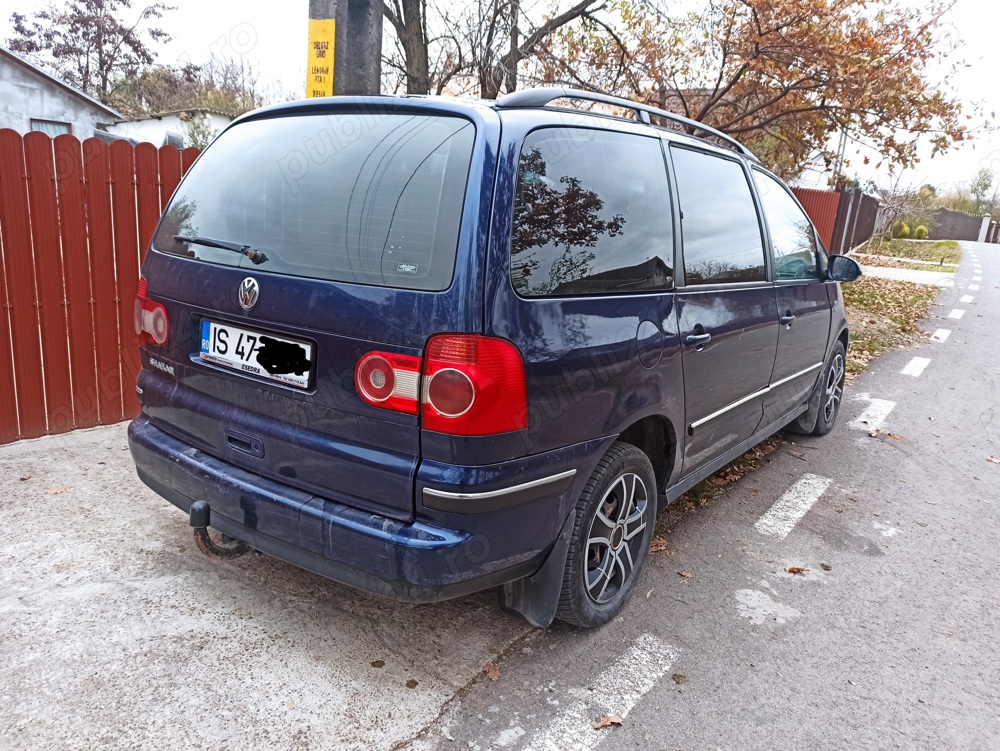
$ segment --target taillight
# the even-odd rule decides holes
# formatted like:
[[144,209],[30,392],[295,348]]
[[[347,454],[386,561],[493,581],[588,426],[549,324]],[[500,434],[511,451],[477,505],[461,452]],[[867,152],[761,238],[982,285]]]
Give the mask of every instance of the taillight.
[[140,346],[151,340],[158,345],[164,344],[169,336],[169,323],[165,308],[161,304],[147,299],[147,282],[144,277],[140,277],[134,311],[134,319],[135,329],[140,338]]
[[362,398],[371,405],[417,415],[421,361],[419,357],[381,352],[374,352],[366,355],[358,363],[355,369],[355,385]]
[[476,335],[447,334],[431,337],[426,349],[423,374],[422,427],[427,430],[458,435],[488,435],[527,428],[527,401],[525,371],[520,353],[513,344],[505,340]]
[[525,370],[519,350],[509,341],[477,335],[448,334],[432,337],[428,342],[422,366],[420,358],[383,352],[373,352],[363,356],[355,368],[355,384],[361,397],[371,405],[413,414],[420,411],[423,429],[457,435],[489,435],[524,429],[527,425],[527,400]]

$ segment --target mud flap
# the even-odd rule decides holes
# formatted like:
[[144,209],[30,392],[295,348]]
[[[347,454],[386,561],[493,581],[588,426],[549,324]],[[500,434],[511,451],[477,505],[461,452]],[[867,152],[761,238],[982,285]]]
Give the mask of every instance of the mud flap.
[[563,580],[569,543],[575,525],[576,511],[574,508],[566,520],[549,554],[541,568],[533,575],[505,584],[498,590],[500,606],[504,610],[523,617],[532,625],[539,628],[546,628],[553,622],[558,606]]

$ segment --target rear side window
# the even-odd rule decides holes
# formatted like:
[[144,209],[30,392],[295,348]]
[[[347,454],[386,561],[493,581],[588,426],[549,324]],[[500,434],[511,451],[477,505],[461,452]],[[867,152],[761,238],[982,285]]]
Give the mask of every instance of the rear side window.
[[671,288],[673,280],[669,192],[662,152],[657,139],[614,132],[569,128],[552,128],[532,132],[523,143],[518,169],[511,244],[511,280],[516,291],[526,297],[623,293]]
[[772,176],[755,169],[753,173],[767,221],[774,256],[776,280],[818,279],[816,237],[811,221],[783,185]]
[[684,148],[671,147],[671,155],[677,182],[678,199],[682,214],[681,220],[685,277],[686,284],[697,284],[762,281],[766,280],[765,256],[759,219],[745,171],[738,162],[730,159]]
[[[253,267],[256,271],[419,290],[443,290],[451,284],[475,133],[472,123],[459,117],[395,114],[337,114],[282,117],[245,122],[225,131],[201,157],[180,186],[154,237],[155,249],[231,266]],[[245,245],[264,252],[269,260],[255,267],[241,254],[174,239],[179,235]]]

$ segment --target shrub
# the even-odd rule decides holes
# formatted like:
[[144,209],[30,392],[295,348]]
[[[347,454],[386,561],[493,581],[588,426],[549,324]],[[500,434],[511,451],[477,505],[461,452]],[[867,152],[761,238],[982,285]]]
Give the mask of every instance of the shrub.
[[901,220],[899,220],[894,223],[892,230],[892,238],[908,238],[910,235],[910,226]]
[[915,229],[913,233],[913,238],[919,240],[923,240],[927,239],[929,232],[927,227],[923,225],[918,225]]

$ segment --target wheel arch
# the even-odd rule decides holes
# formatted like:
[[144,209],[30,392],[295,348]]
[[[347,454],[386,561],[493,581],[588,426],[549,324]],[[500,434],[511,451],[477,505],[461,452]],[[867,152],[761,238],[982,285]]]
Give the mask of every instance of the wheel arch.
[[620,434],[618,440],[635,446],[645,453],[653,467],[659,493],[664,492],[673,473],[677,456],[677,436],[673,425],[667,418],[660,415],[650,415],[637,420],[624,429]]

